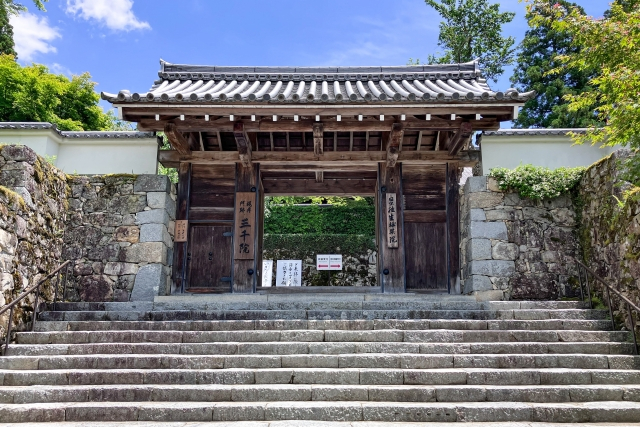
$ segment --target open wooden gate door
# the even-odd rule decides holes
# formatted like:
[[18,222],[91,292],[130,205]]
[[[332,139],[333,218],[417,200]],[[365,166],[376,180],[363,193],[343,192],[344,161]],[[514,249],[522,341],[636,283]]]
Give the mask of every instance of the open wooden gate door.
[[232,226],[223,225],[194,225],[190,226],[190,235],[187,256],[188,269],[187,292],[205,293],[226,292],[231,292],[231,270],[232,262],[231,258],[232,232]]
[[448,279],[446,193],[445,187],[446,179],[446,165],[434,165],[432,166],[404,166],[402,173],[404,197],[404,227],[406,270],[406,291],[441,292],[448,292]]

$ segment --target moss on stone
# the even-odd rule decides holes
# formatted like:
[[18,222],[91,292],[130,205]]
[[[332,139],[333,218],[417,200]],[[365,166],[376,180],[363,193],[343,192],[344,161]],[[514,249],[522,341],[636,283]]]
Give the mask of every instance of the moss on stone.
[[8,200],[17,203],[20,207],[21,209],[26,210],[27,207],[24,198],[20,195],[12,190],[6,187],[0,185],[0,194],[4,195]]

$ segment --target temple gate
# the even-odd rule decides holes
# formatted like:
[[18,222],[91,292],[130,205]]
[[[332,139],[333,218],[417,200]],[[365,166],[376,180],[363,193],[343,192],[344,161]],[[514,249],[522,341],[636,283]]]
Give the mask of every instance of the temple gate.
[[461,168],[476,165],[480,151],[468,149],[474,131],[499,129],[500,122],[515,119],[518,109],[534,93],[496,92],[489,88],[476,63],[429,66],[384,67],[231,67],[180,65],[161,62],[159,78],[147,93],[102,93],[103,98],[113,103],[122,119],[138,123],[139,130],[164,131],[173,149],[159,152],[159,160],[164,166],[178,168],[179,176],[172,278],[177,291],[255,293],[261,278],[264,196],[304,196],[370,196],[375,197],[379,287],[381,292],[453,292],[459,284],[459,242],[458,193]]

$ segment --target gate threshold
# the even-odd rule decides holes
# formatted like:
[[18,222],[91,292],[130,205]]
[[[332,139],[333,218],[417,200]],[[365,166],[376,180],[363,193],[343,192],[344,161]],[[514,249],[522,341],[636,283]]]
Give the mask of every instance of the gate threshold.
[[377,286],[330,286],[316,286],[294,287],[287,287],[284,286],[280,287],[256,287],[256,293],[261,294],[303,294],[314,293],[327,294],[344,293],[371,294],[382,293],[381,287]]

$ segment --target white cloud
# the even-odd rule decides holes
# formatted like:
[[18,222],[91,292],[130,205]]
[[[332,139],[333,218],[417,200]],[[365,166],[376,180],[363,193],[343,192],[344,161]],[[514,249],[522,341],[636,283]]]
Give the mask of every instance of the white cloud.
[[72,77],[73,75],[72,71],[68,68],[58,63],[54,63],[48,66],[48,67],[52,73],[57,74],[62,74],[67,76],[68,77]]
[[138,20],[132,10],[133,4],[133,0],[67,0],[66,12],[73,15],[77,15],[86,20],[94,20],[106,26],[107,28],[118,31],[125,31],[147,29],[151,29],[150,25],[146,22]]
[[32,61],[37,53],[45,53],[56,52],[56,48],[49,43],[61,36],[57,28],[50,26],[46,17],[39,17],[33,14],[26,12],[19,13],[21,14],[11,16],[10,23],[13,27],[15,47],[19,59],[23,61]]

